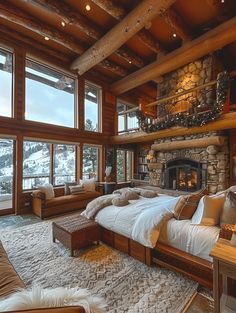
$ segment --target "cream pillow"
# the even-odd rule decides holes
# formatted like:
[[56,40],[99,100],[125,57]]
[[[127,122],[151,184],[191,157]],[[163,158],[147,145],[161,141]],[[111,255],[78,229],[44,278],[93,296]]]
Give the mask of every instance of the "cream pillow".
[[158,195],[155,191],[151,190],[141,190],[140,193],[141,196],[147,198],[153,198],[158,196]]
[[116,206],[120,207],[125,206],[129,204],[129,202],[126,198],[118,197],[116,199],[115,197],[112,201],[112,203],[115,207]]
[[89,179],[87,180],[80,180],[80,184],[83,186],[85,191],[95,191],[96,189],[95,180],[93,179]]
[[191,224],[203,225],[208,226],[214,226],[219,224],[220,216],[220,215],[222,211],[225,199],[225,193],[221,193],[223,194],[216,195],[206,196],[208,195],[203,196],[199,202],[197,209],[192,218]]
[[136,192],[132,191],[124,191],[126,192],[122,192],[121,197],[126,199],[129,200],[135,200],[139,199],[139,196]]
[[229,191],[226,196],[226,197],[223,208],[220,218],[220,223],[221,225],[226,224],[235,224],[236,222],[236,195],[234,192],[230,191]]
[[37,185],[37,190],[38,188],[41,192],[45,194],[46,201],[47,200],[49,200],[55,197],[55,195],[53,187],[51,184],[46,184],[44,185]]
[[82,192],[84,192],[84,187],[81,185],[75,185],[73,186],[69,186],[70,194],[74,195],[72,194],[78,194]]

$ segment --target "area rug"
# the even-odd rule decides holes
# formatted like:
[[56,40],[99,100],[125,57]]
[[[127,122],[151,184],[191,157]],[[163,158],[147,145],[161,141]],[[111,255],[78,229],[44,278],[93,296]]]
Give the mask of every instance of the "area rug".
[[16,270],[28,287],[34,284],[40,285],[44,287],[57,287],[62,286],[88,288],[94,294],[104,297],[107,304],[107,312],[112,313],[157,313],[161,312],[172,313],[180,313],[197,288],[197,284],[186,278],[171,271],[154,267],[148,267],[140,262],[128,256],[102,244],[81,251],[74,258],[69,256],[69,251],[60,243],[52,243],[51,222],[47,221],[40,223],[22,227],[14,230],[4,231],[0,231],[0,237],[11,261]]

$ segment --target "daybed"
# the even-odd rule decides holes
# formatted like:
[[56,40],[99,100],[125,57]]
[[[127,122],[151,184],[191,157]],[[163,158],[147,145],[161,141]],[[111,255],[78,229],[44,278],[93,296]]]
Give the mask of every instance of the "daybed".
[[101,195],[101,193],[97,191],[85,191],[78,194],[74,194],[64,195],[64,188],[54,188],[55,197],[47,200],[44,193],[38,190],[32,191],[32,202],[33,210],[34,214],[38,216],[43,219],[49,217],[69,212],[76,210],[86,208],[87,203]]
[[[127,253],[150,266],[153,262],[188,275],[193,279],[208,287],[212,287],[212,260],[209,254],[212,248],[219,236],[220,230],[220,226],[211,226],[193,225],[190,218],[179,220],[173,218],[173,211],[180,197],[176,197],[164,195],[160,195],[152,199],[140,197],[140,200],[131,200],[129,205],[121,207],[113,205],[109,205],[99,209],[96,213],[95,220],[101,225],[101,240],[119,250]],[[86,216],[89,212],[87,208],[82,214]]]
[[[18,275],[10,262],[5,251],[0,241],[0,260],[1,258],[0,267],[0,298],[9,296],[10,295],[16,292],[20,288],[25,288],[25,286],[23,282]],[[29,310],[14,311],[14,313],[22,312],[33,313],[47,312],[48,313],[85,313],[85,311],[82,307],[78,306],[74,307],[54,308],[49,308]]]

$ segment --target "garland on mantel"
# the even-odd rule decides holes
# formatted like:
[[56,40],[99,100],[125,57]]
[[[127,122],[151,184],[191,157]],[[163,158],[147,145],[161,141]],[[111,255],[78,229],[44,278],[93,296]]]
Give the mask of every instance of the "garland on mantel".
[[218,74],[217,79],[216,100],[212,106],[210,107],[208,111],[200,112],[196,112],[190,115],[188,112],[183,113],[179,113],[171,115],[168,115],[159,121],[157,121],[148,117],[141,111],[137,111],[136,114],[139,123],[139,127],[144,131],[149,133],[168,128],[175,126],[180,126],[189,128],[196,126],[202,126],[206,124],[211,121],[218,119],[220,117],[223,107],[225,103],[228,91],[230,78],[228,73],[225,71]]

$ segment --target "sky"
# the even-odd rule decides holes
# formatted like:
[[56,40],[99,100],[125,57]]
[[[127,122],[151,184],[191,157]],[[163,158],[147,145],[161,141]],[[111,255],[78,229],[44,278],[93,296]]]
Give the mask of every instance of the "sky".
[[[26,82],[26,111],[25,118],[29,120],[37,121],[52,124],[70,127],[74,127],[74,116],[73,112],[74,104],[74,99],[73,94],[60,90],[39,82],[30,80],[27,77]],[[11,74],[7,72],[0,70],[0,115],[10,117],[11,115]],[[88,105],[87,105],[85,110],[86,118],[89,118],[95,126],[97,122],[97,109],[93,102],[86,100]]]

